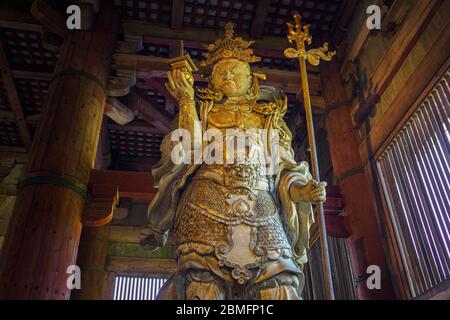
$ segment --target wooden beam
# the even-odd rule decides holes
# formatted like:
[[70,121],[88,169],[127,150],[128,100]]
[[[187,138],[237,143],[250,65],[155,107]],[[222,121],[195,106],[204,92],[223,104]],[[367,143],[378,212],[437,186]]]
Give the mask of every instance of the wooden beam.
[[106,100],[105,109],[104,114],[117,123],[121,125],[125,125],[132,121],[135,117],[135,113],[125,105],[116,98],[111,97]]
[[107,128],[110,129],[121,131],[139,132],[143,133],[158,134],[165,134],[161,130],[155,127],[148,124],[149,123],[143,120],[136,119],[125,125],[121,125],[110,123],[107,124]]
[[[122,242],[135,243],[140,243],[140,234],[142,229],[141,227],[119,226],[115,226],[111,225],[110,228],[110,241]],[[171,229],[171,232],[169,232],[169,236],[167,241],[167,245],[175,245],[175,239],[174,234]]]
[[183,26],[183,19],[184,15],[185,1],[183,0],[173,0],[172,9],[171,24],[171,28],[174,29],[178,30],[182,28]]
[[[167,78],[167,72],[169,69],[166,58],[117,53],[115,56],[115,61],[116,65],[123,69],[136,70],[138,78],[148,80],[146,79],[159,78]],[[261,84],[273,86],[288,93],[297,93],[299,89],[299,73],[294,71],[281,70],[257,67],[254,67],[252,71],[265,73],[267,77],[267,80],[261,82]],[[311,92],[312,108],[324,109],[325,105],[323,99],[320,95],[320,77],[318,73],[312,73],[308,75]],[[201,74],[194,74],[194,79],[197,81],[207,81],[199,75]]]
[[95,15],[99,10],[99,0],[81,0],[80,4],[81,12],[81,30],[85,30],[87,31],[92,29],[94,25],[95,21]]
[[40,113],[38,114],[34,114],[30,115],[25,118],[28,125],[35,127],[39,127],[38,126],[41,120],[42,116],[42,114]]
[[25,12],[13,10],[6,5],[0,5],[0,28],[5,28],[22,30],[29,31],[42,32],[43,30],[42,26],[36,20],[29,12]]
[[442,0],[424,0],[415,3],[402,26],[395,36],[390,47],[385,52],[383,56],[379,60],[379,62],[371,78],[373,85],[373,90],[380,96],[383,94],[392,79],[403,63],[406,57],[414,46],[421,35],[425,31],[426,27],[431,20],[438,7],[442,4]]
[[22,147],[5,146],[1,146],[0,144],[0,152],[3,153],[17,153],[22,154],[20,153],[26,154],[28,150]]
[[100,135],[98,144],[97,149],[95,162],[94,167],[96,169],[106,169],[110,165],[111,159],[111,151],[110,147],[109,134],[107,126],[109,120],[107,116],[103,116],[102,125],[100,131]]
[[132,257],[112,256],[108,256],[106,263],[106,269],[108,272],[125,273],[142,273],[151,274],[155,276],[167,276],[173,274],[177,269],[177,265],[174,259],[162,259],[150,258]]
[[[173,50],[173,54],[169,54],[170,58],[179,55],[179,40],[171,39],[162,37],[152,36],[142,36],[142,41],[149,44],[169,46],[171,53]],[[253,47],[255,55],[263,57],[276,58],[280,58],[287,59],[284,55],[282,48],[278,48],[277,50],[272,49],[258,48],[254,48]],[[186,48],[202,50],[206,50],[208,44],[197,39],[196,41],[192,40],[184,40],[184,47]],[[319,68],[308,63],[307,68],[308,74],[316,73],[317,75],[319,72]],[[259,40],[256,42],[263,41],[264,40]],[[125,51],[120,53],[126,53]]]
[[53,75],[50,73],[46,73],[31,71],[12,70],[12,74],[14,78],[28,79],[33,80],[42,80],[49,81],[51,80]]
[[171,120],[172,116],[164,110],[161,110],[160,107],[151,101],[147,100],[146,94],[141,91],[137,92],[138,88],[136,88],[126,96],[123,97],[119,100],[131,110],[133,111],[136,116],[142,119],[147,122],[151,126],[156,128],[162,133],[169,133],[171,126]]
[[91,171],[89,184],[108,185],[113,185],[118,186],[119,196],[129,198],[140,200],[150,201],[153,197],[157,190],[158,189],[153,188],[153,178],[151,172],[137,172],[125,171],[103,170],[94,170]]
[[12,72],[9,66],[6,53],[3,46],[2,42],[0,40],[0,71],[1,79],[3,83],[7,93],[10,107],[14,114],[20,135],[25,148],[30,149],[32,141],[26,122],[23,111],[17,92],[14,81]]
[[[362,20],[362,24],[358,33],[355,39],[346,39],[351,41],[351,46],[344,46],[344,52],[338,53],[346,56],[341,64],[341,73],[345,75],[345,70],[349,68],[350,64],[354,63],[356,59],[360,57],[370,37],[376,30],[371,30],[367,28],[366,20]],[[381,19],[383,19],[387,11],[386,6],[382,0],[378,0],[375,4],[382,8],[381,11]],[[344,12],[343,19],[342,23],[346,23],[339,28],[347,29],[347,25],[345,25],[350,23],[348,13]],[[351,10],[355,11],[355,7],[359,4],[355,4],[353,0],[349,0],[347,4],[350,8],[344,10]],[[365,12],[365,7],[363,11]],[[337,31],[335,37],[337,36]]]
[[[200,42],[206,45],[213,43],[220,37],[224,37],[224,30],[217,30],[205,28],[193,27],[185,27],[181,30],[173,30],[168,28],[162,24],[158,24],[150,22],[135,20],[123,20],[123,28],[124,34],[154,37],[176,40],[193,41],[198,42],[200,38]],[[277,51],[282,53],[284,49],[288,47],[289,43],[285,37],[273,37],[265,36],[255,43],[252,47],[256,49],[270,50]]]
[[68,31],[66,24],[66,20],[64,16],[57,11],[45,0],[35,0],[31,7],[31,13],[35,19],[48,29],[62,38],[64,38]]
[[59,36],[51,31],[48,31],[45,27],[41,37],[43,50],[44,49],[45,49],[52,52],[58,53],[61,47],[62,47],[63,41],[64,39]]
[[0,111],[0,120],[14,121],[15,119],[15,114],[13,112],[9,111]]
[[380,152],[391,140],[409,117],[427,96],[434,85],[450,67],[450,60],[449,56],[450,48],[450,22],[448,22],[434,43],[430,46],[430,50],[424,56],[423,60],[417,64],[416,70],[412,73],[391,103],[385,110],[386,111],[382,118],[383,120],[376,123],[366,139],[361,144],[359,149],[363,164],[364,165],[374,156]]
[[[121,170],[126,170],[136,172],[151,172],[153,166],[160,160],[157,157],[139,158],[118,155],[114,157],[117,161]],[[138,199],[137,201],[141,203],[147,203],[147,199]]]
[[354,115],[354,122],[358,125],[364,122],[367,117],[378,101],[378,97],[381,97],[410,52],[428,25],[437,9],[439,8],[443,1],[441,0],[423,0],[415,3],[408,15],[393,39],[389,48],[384,53],[374,71],[370,79],[371,86],[369,90],[367,102],[360,104]]
[[360,56],[364,49],[366,45],[369,38],[369,36],[373,30],[369,30],[366,25],[367,24],[363,24],[362,28],[361,28],[351,46],[348,51],[346,56],[342,64],[341,73],[344,73],[344,70]]
[[110,236],[109,240],[112,241],[117,242],[138,243],[140,243],[140,235],[141,227],[125,226],[121,226],[111,225],[110,228]]
[[257,5],[252,23],[250,30],[250,34],[253,38],[258,39],[262,36],[264,29],[265,23],[267,19],[271,2],[271,0],[261,0],[257,2]]
[[394,1],[394,2],[389,9],[385,16],[382,20],[381,30],[386,33],[391,32],[398,26],[401,24],[411,8],[412,3],[405,1]]
[[342,7],[342,11],[340,12],[339,19],[332,28],[333,42],[335,44],[340,44],[341,37],[345,30],[347,30],[349,24],[351,20],[360,1],[361,0],[346,0],[344,5]]
[[0,147],[0,159],[14,158],[12,159],[14,159],[16,163],[27,163],[29,158],[29,154],[27,153],[21,152],[7,151],[2,149],[5,147]]
[[137,104],[135,112],[150,124],[156,127],[165,133],[170,132],[172,124],[172,115],[170,114],[157,103],[155,98],[149,96],[141,89],[135,87],[131,89],[131,94],[137,97]]
[[176,99],[172,96],[164,85],[156,78],[149,78],[144,80],[146,82],[141,85],[136,85],[140,88],[144,89],[147,85],[152,89],[156,90],[157,92],[165,97],[166,101],[166,110],[169,112],[173,113],[175,110],[175,106],[177,103]]

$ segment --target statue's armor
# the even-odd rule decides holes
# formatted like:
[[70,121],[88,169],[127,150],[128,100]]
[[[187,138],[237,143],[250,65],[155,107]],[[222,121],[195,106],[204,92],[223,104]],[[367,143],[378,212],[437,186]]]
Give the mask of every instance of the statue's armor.
[[[239,164],[203,164],[183,194],[178,209],[175,226],[178,256],[194,255],[214,257],[222,271],[228,272],[237,283],[243,284],[250,280],[257,281],[258,272],[270,263],[283,259],[285,267],[278,268],[274,273],[289,270],[294,273],[301,273],[291,262],[292,252],[273,196],[274,182],[271,176],[266,174],[265,164],[252,162],[244,157]],[[208,128],[261,128],[264,124],[264,118],[253,112],[246,106],[233,108],[233,106],[214,108],[208,119]],[[252,147],[263,151],[263,141],[253,137]]]
[[239,106],[238,104],[230,104],[218,105],[214,106],[208,116],[208,128],[219,128],[217,129],[232,128],[249,129],[264,128],[265,119],[256,113],[252,111],[252,106],[250,103],[246,103],[240,102]]

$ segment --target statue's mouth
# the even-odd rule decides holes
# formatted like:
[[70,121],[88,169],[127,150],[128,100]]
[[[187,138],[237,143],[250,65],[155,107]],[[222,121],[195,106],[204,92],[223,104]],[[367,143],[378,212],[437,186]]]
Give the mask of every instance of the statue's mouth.
[[223,85],[226,86],[231,86],[235,87],[236,86],[234,82],[230,80],[225,80],[227,81],[224,81]]

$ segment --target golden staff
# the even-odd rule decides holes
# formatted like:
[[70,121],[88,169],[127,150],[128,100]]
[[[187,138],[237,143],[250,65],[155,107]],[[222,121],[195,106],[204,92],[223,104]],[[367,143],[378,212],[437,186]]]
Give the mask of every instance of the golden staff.
[[[297,58],[300,64],[301,80],[303,90],[304,104],[308,134],[308,139],[312,165],[312,173],[315,180],[320,181],[320,176],[316,148],[314,128],[310,98],[306,66],[306,61],[315,66],[319,65],[321,59],[329,62],[336,53],[335,51],[328,51],[328,43],[324,43],[323,47],[316,49],[312,49],[307,51],[305,43],[309,45],[312,43],[312,37],[309,33],[310,29],[310,25],[301,26],[301,17],[298,13],[294,14],[295,28],[291,23],[287,23],[289,33],[287,37],[290,44],[296,43],[297,49],[292,48],[288,48],[283,52],[287,58]],[[334,293],[329,255],[324,213],[323,204],[321,201],[317,206],[318,214],[319,229],[322,253],[322,263],[325,276],[325,284],[326,296],[328,300],[334,300]]]

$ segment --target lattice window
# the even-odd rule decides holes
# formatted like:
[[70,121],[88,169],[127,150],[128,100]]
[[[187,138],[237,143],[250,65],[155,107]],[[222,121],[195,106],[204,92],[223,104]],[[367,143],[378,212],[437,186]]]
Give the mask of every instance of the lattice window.
[[15,80],[17,92],[21,101],[25,116],[33,115],[41,113],[44,105],[45,99],[48,93],[49,81],[45,80],[19,79],[21,78]]
[[167,24],[169,24],[171,19],[172,0],[114,0],[115,5],[121,8],[123,18],[141,20],[156,22]]
[[232,21],[235,25],[235,30],[243,32],[248,32],[250,28],[256,6],[257,1],[251,0],[198,0],[185,0],[184,21],[183,19],[184,25],[219,29],[223,29],[225,25],[228,21]]
[[264,30],[264,35],[281,36],[285,36],[287,32],[286,26],[286,22],[291,22],[294,11],[301,13],[303,24],[311,24],[311,32],[314,33],[330,31],[337,16],[338,11],[343,2],[338,0],[323,1],[311,0],[272,0]]
[[4,44],[12,70],[25,70],[52,73],[59,57],[59,53],[55,53],[47,50],[42,47],[41,36],[39,32],[8,29],[1,29],[0,34]]
[[2,120],[1,122],[0,120],[0,145],[3,146],[12,146],[19,147],[23,146],[18,129],[18,128],[15,122],[6,120]]
[[164,284],[167,280],[167,278],[161,277],[137,276],[119,276],[114,276],[114,287],[113,300],[156,300],[157,295],[159,291]]
[[[335,298],[339,300],[356,300],[356,294],[352,271],[349,256],[349,251],[346,239],[328,237],[330,259]],[[316,241],[308,252],[308,257],[309,261],[305,266],[304,270],[305,278],[305,287],[303,293],[304,300],[323,300],[326,298],[325,293],[324,278],[322,266],[320,241]]]
[[160,151],[159,149],[163,136],[156,134],[132,131],[109,129],[110,137],[110,142],[111,148],[118,156],[125,157],[149,158],[160,159]]
[[400,257],[406,273],[411,297],[415,298],[428,291],[443,282],[450,279],[450,131],[450,85],[450,72],[448,72],[397,135],[377,161],[378,168],[395,240],[400,252]]

